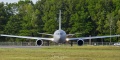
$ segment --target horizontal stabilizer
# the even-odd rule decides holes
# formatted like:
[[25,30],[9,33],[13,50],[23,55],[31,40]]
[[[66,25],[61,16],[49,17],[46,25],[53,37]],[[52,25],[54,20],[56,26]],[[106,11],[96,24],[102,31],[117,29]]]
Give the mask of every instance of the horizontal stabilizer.
[[79,34],[83,34],[81,33],[76,33],[74,34],[67,34],[67,37],[72,36]]
[[53,34],[41,33],[38,32],[38,34],[47,35],[53,36]]

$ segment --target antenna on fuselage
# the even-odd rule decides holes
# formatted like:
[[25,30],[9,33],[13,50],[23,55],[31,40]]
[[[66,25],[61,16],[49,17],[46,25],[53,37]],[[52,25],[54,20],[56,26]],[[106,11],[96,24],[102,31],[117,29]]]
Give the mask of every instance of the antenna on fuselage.
[[59,10],[59,30],[61,30],[61,10]]

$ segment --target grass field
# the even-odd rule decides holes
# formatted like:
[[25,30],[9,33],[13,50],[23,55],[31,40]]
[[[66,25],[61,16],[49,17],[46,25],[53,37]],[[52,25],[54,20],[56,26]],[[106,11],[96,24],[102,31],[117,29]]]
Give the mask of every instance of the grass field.
[[112,46],[72,46],[74,47],[66,46],[51,46],[53,47],[49,47],[35,48],[0,48],[0,60],[120,60],[120,47]]

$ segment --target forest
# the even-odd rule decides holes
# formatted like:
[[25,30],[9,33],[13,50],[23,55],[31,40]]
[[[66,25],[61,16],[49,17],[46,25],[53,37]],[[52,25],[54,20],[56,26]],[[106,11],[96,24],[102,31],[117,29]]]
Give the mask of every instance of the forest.
[[[35,36],[44,37],[44,35],[39,35],[38,32],[43,33],[49,33],[53,34],[56,29],[57,31],[58,27],[58,18],[59,10],[63,11],[62,12],[62,28],[67,34],[76,33],[81,33],[73,37],[82,37],[93,36],[112,35],[120,34],[120,0],[39,0],[35,3],[34,3],[30,0],[21,0],[16,3],[8,3],[0,2],[0,34],[10,34],[14,35],[31,36]],[[23,39],[11,38],[0,37],[0,41],[20,41],[22,40],[23,42]],[[112,42],[115,42],[120,41],[114,38],[113,40],[112,38]],[[108,43],[109,39],[108,39],[103,40]],[[49,37],[48,35],[47,37]]]

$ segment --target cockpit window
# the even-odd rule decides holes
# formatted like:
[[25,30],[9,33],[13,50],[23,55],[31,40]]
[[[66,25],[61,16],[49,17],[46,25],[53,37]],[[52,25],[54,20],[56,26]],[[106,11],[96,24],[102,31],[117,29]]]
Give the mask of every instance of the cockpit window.
[[56,34],[59,35],[59,33]]
[[62,33],[57,33],[57,35],[62,35]]
[[62,35],[62,33],[59,34]]

